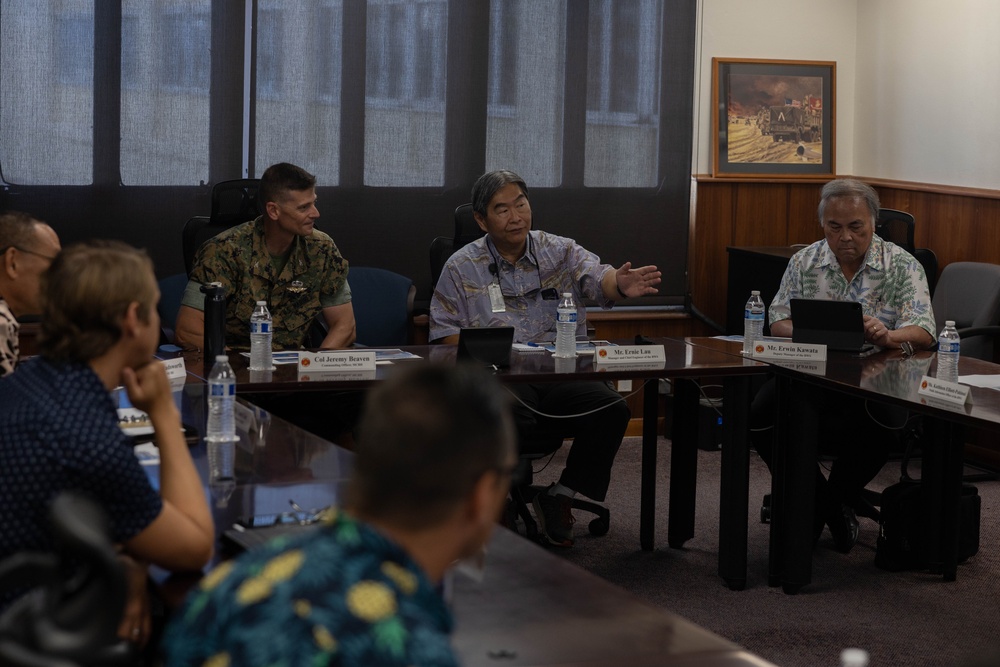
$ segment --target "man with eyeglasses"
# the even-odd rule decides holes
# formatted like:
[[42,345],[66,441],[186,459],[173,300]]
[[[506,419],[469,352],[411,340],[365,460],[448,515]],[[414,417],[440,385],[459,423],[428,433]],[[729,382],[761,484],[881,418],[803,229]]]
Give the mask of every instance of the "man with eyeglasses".
[[[472,189],[472,206],[476,222],[487,235],[456,251],[447,262],[435,288],[430,309],[430,340],[456,344],[462,327],[514,326],[516,342],[531,343],[554,341],[558,295],[570,291],[578,305],[577,337],[586,337],[585,298],[595,301],[605,308],[613,307],[615,299],[655,294],[662,275],[654,265],[633,268],[628,261],[616,270],[573,240],[532,229],[532,214],[525,182],[513,171],[501,170],[486,173],[477,180]],[[610,482],[610,471],[631,414],[622,397],[605,382],[568,382],[509,386],[517,398],[513,411],[522,442],[540,433],[575,437],[559,482],[533,500],[543,535],[552,546],[569,547],[573,545],[571,502],[577,492],[603,502]],[[552,418],[545,415],[580,415],[572,418]]]
[[18,336],[19,332],[18,318],[39,314],[41,310],[39,300],[40,276],[49,266],[62,247],[57,234],[49,225],[21,212],[11,211],[0,215],[0,377],[13,371],[18,362],[19,354]]

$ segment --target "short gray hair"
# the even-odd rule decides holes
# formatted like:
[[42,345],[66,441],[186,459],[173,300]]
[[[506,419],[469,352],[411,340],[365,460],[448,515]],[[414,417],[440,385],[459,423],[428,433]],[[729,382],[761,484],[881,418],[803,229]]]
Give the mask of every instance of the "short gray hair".
[[824,225],[824,213],[827,202],[832,199],[844,197],[855,198],[861,198],[865,203],[871,214],[871,219],[873,226],[877,221],[880,208],[879,198],[875,190],[870,186],[860,181],[852,179],[837,179],[827,183],[822,189],[818,210],[819,224]]
[[509,184],[513,183],[519,186],[523,194],[527,197],[528,191],[524,180],[515,172],[507,170],[496,170],[483,174],[473,185],[471,197],[472,208],[474,212],[485,218],[488,205],[491,200],[500,189]]
[[25,213],[17,211],[9,211],[0,215],[0,249],[15,246],[22,249],[31,250],[35,249],[36,231],[37,226],[46,224]]

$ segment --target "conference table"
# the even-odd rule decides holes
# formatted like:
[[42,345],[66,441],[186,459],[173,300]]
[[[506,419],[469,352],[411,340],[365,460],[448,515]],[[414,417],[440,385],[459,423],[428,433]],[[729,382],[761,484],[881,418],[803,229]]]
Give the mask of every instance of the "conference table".
[[[941,573],[947,582],[957,578],[958,526],[966,428],[974,426],[1000,432],[1000,391],[972,386],[970,403],[960,406],[924,397],[918,393],[922,376],[936,374],[936,354],[923,351],[909,357],[898,350],[883,350],[874,354],[862,355],[829,351],[826,362],[809,362],[774,359],[766,360],[776,379],[775,448],[772,475],[771,522],[768,583],[780,587],[792,595],[811,582],[811,571],[818,413],[822,392],[834,391],[881,403],[898,406],[923,417],[925,436],[922,440],[921,485],[924,530],[923,555],[933,571]],[[1000,375],[1000,365],[962,356],[959,363],[959,375]],[[739,345],[726,339],[689,339],[691,343],[735,356]]]
[[[695,535],[695,502],[697,477],[698,409],[701,392],[697,381],[702,378],[717,378],[723,381],[725,418],[729,425],[725,430],[723,483],[721,489],[719,573],[731,589],[742,589],[746,583],[747,495],[748,484],[746,459],[751,377],[767,372],[768,365],[674,338],[643,339],[643,343],[664,346],[663,363],[615,365],[595,363],[593,355],[581,355],[573,359],[557,359],[546,352],[512,352],[510,366],[493,371],[502,383],[532,383],[604,380],[642,380],[643,398],[642,451],[640,502],[640,546],[647,551],[655,547],[655,514],[659,392],[659,378],[673,379],[673,418],[667,540],[669,547],[678,548]],[[414,357],[377,364],[374,371],[351,372],[301,373],[295,364],[278,364],[273,371],[250,371],[246,354],[231,352],[229,358],[236,375],[237,394],[253,400],[253,393],[363,389],[378,383],[407,363],[433,362],[447,364],[457,363],[455,345],[425,345],[397,348]],[[208,375],[200,356],[193,352],[184,357],[190,374],[203,380]],[[635,345],[635,340],[614,342]]]
[[[487,547],[484,567],[479,578],[454,570],[445,584],[445,593],[457,621],[452,643],[463,665],[587,665],[768,666],[765,662],[736,645],[672,613],[653,606],[510,531],[497,528]],[[217,536],[216,561],[235,553],[224,535],[254,517],[272,519],[285,513],[304,518],[289,501],[310,512],[339,502],[352,469],[353,453],[305,431],[238,396],[236,421],[239,440],[228,459],[218,446],[193,437],[191,452],[211,503]],[[177,386],[175,396],[184,424],[196,434],[203,434],[206,415],[205,385],[198,381]],[[162,581],[177,601],[195,582],[197,577],[181,576]],[[158,466],[151,464],[146,468],[153,483],[158,484]],[[316,525],[293,526],[292,530],[312,530]],[[244,529],[249,534],[267,529]]]

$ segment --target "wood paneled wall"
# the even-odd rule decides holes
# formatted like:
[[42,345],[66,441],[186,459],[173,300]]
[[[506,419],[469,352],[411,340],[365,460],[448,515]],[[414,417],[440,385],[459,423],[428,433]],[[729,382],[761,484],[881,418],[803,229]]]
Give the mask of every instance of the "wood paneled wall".
[[[725,322],[726,293],[728,266],[727,246],[766,246],[810,243],[822,237],[816,211],[823,182],[786,180],[769,182],[696,177],[692,186],[695,191],[689,246],[690,291],[693,305],[718,323]],[[932,249],[938,257],[939,270],[953,261],[976,261],[1000,263],[1000,191],[982,190],[862,178],[878,190],[883,207],[907,211],[915,216],[915,245]]]

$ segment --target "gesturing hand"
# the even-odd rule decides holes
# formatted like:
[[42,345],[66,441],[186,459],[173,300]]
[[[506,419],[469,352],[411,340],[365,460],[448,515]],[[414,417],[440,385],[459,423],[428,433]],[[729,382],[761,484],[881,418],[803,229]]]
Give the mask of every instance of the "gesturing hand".
[[636,297],[658,293],[656,287],[661,281],[661,273],[654,264],[633,269],[629,261],[616,270],[617,287],[619,291],[627,297]]

